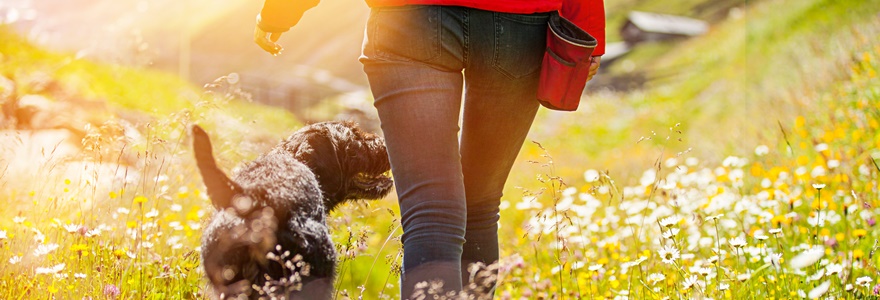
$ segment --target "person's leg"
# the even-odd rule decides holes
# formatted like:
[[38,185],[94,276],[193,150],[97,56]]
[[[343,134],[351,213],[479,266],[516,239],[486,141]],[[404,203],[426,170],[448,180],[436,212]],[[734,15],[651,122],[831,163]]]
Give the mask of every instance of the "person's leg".
[[477,261],[489,265],[499,259],[498,234],[499,206],[503,188],[513,164],[522,146],[539,106],[536,97],[539,71],[545,47],[548,14],[518,15],[478,11],[470,16],[470,31],[473,36],[494,37],[490,39],[471,38],[469,57],[465,69],[466,88],[461,143],[462,164],[467,202],[467,225],[462,257],[463,280],[468,280],[468,265]]
[[416,282],[442,280],[446,290],[461,290],[460,263],[465,231],[466,209],[458,140],[459,122],[463,81],[459,51],[455,50],[456,39],[448,31],[455,18],[445,17],[445,9],[432,6],[373,9],[369,23],[361,59],[373,93],[387,147],[400,205],[404,253],[401,283],[401,299],[411,297]]

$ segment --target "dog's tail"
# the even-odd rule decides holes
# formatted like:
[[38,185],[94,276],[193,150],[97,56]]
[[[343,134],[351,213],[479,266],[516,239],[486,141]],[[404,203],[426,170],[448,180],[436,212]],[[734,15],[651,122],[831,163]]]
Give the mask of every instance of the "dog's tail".
[[191,129],[193,138],[193,144],[196,161],[204,182],[207,188],[207,192],[212,202],[217,208],[221,209],[230,207],[232,203],[232,198],[237,194],[241,192],[241,187],[231,180],[217,165],[212,153],[212,146],[208,135],[199,125],[193,125]]

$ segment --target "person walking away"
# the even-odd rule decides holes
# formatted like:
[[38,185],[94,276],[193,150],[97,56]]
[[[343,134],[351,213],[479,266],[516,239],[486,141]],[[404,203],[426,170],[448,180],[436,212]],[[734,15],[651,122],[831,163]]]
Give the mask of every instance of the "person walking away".
[[[591,61],[589,79],[597,72],[604,49],[604,3],[597,0],[365,0],[371,9],[360,59],[369,82],[386,142],[399,202],[403,232],[403,272],[401,278],[401,298],[412,297],[419,282],[441,281],[445,291],[460,291],[471,276],[467,267],[474,263],[491,264],[499,260],[498,223],[502,190],[539,107],[536,97],[539,72],[546,46],[547,22],[551,13],[557,11],[599,40]],[[318,4],[318,0],[266,0],[260,13],[254,35],[255,42],[269,53],[276,54],[283,49],[277,42],[281,35],[297,23],[305,11]],[[495,281],[486,283],[479,298],[492,297]]]

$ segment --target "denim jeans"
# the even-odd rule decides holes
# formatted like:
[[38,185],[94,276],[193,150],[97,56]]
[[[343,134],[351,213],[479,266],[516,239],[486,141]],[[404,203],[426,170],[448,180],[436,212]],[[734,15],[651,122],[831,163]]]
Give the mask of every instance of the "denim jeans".
[[467,284],[469,264],[477,262],[491,264],[499,259],[498,234],[499,206],[505,182],[532,123],[539,105],[536,98],[539,71],[545,47],[548,13],[525,15],[492,12],[462,7],[430,6],[374,7],[368,22],[361,60],[370,84],[386,141],[400,206],[404,252],[401,285],[402,299],[411,296],[415,282],[443,280],[445,290],[461,290],[463,281]]

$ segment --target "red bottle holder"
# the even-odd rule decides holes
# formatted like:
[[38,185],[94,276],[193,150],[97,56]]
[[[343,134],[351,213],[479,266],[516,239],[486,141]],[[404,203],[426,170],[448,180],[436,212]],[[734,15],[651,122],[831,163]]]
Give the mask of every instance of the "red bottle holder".
[[552,110],[572,111],[576,110],[578,106],[589,75],[589,68],[592,54],[598,42],[595,38],[568,20],[556,13],[551,16],[548,24],[547,47],[543,60],[537,98],[542,105]]

